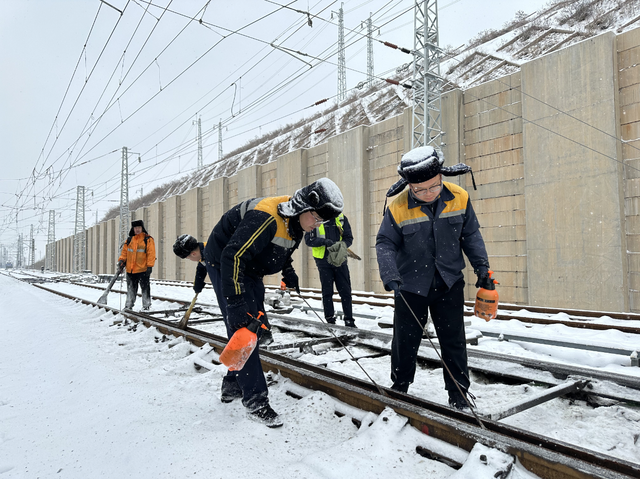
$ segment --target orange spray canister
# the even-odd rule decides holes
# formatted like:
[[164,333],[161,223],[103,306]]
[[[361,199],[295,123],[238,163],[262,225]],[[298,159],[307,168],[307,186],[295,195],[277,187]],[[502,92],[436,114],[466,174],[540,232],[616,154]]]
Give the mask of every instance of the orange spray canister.
[[220,356],[220,361],[232,371],[237,371],[242,369],[252,353],[256,346],[258,341],[257,336],[257,332],[260,327],[267,329],[265,325],[260,319],[264,314],[261,310],[256,318],[247,313],[251,317],[251,321],[248,325],[237,330],[228,342]]
[[488,288],[480,288],[477,293],[474,310],[475,316],[487,320],[494,319],[497,315],[499,295],[495,288],[495,284],[500,284],[490,276],[494,273],[490,270],[489,273],[490,284]]

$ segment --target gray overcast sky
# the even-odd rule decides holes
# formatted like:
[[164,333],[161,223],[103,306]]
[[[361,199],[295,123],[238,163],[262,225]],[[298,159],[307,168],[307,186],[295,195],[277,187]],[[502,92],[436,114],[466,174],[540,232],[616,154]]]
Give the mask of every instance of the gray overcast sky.
[[[26,245],[31,225],[35,225],[36,259],[44,256],[49,210],[56,209],[56,239],[73,235],[77,185],[86,186],[86,226],[90,226],[119,200],[121,147],[131,148],[130,200],[196,168],[197,162],[195,116],[201,115],[205,164],[217,161],[218,150],[216,124],[223,119],[223,151],[229,152],[260,134],[319,110],[308,107],[322,98],[335,98],[337,87],[335,44],[337,37],[337,12],[341,2],[329,0],[302,0],[286,3],[293,9],[309,11],[327,21],[315,17],[311,28],[304,15],[263,0],[152,0],[108,0],[108,5],[97,0],[2,0],[0,7],[0,141],[2,145],[0,185],[0,244],[7,246],[14,261],[18,233],[23,233]],[[366,78],[366,45],[359,26],[372,12],[374,25],[380,26],[380,39],[411,49],[413,45],[413,0],[350,0],[343,2],[344,14],[348,90]],[[487,28],[499,28],[520,10],[531,13],[549,2],[543,0],[443,0],[438,1],[440,44],[457,47]],[[374,42],[375,74],[383,76],[412,58]],[[272,43],[309,55],[297,59],[268,45]],[[35,184],[28,181],[34,171],[38,174]],[[328,58],[322,64],[314,58]]]

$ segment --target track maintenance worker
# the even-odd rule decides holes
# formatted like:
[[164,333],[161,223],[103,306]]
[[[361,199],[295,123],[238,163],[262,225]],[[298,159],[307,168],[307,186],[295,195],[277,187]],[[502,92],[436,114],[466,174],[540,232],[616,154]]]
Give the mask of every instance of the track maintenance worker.
[[394,291],[395,303],[391,366],[392,389],[406,393],[415,376],[417,355],[429,311],[439,340],[444,363],[443,372],[450,407],[465,409],[474,398],[468,391],[470,384],[468,369],[463,313],[464,301],[464,252],[478,277],[476,287],[487,287],[490,283],[488,257],[477,219],[467,191],[453,183],[443,182],[443,176],[455,176],[471,172],[471,168],[462,163],[444,168],[444,155],[430,146],[416,148],[403,155],[398,169],[401,179],[388,190],[386,197],[398,195],[387,208],[376,238],[376,250],[380,276],[386,290]]
[[150,282],[150,276],[155,263],[156,255],[155,245],[153,237],[149,235],[145,228],[142,220],[134,220],[131,224],[131,228],[127,239],[123,245],[118,263],[118,267],[125,267],[127,275],[127,295],[125,305],[125,309],[132,309],[136,301],[138,288],[140,284],[142,295],[142,310],[149,310],[151,305]]
[[[248,324],[252,318],[259,318],[267,326],[268,321],[264,312],[264,289],[263,276],[281,272],[285,286],[299,291],[299,280],[292,264],[292,255],[301,242],[304,233],[312,230],[322,222],[332,220],[343,211],[343,197],[337,185],[328,178],[322,178],[298,190],[291,196],[259,198],[243,201],[226,212],[213,229],[206,244],[200,243],[192,236],[184,234],[177,238],[173,246],[174,253],[181,258],[198,262],[194,287],[196,293],[202,290],[207,273],[210,279],[223,315],[229,339],[239,329]],[[241,397],[250,418],[273,428],[282,426],[282,420],[269,404],[268,390],[259,355],[259,348],[255,348],[242,369],[238,371],[229,371],[223,379],[221,389],[221,401],[227,403]]]
[[[351,246],[353,239],[351,227],[347,218],[344,214],[340,214],[335,220],[326,222],[319,225],[312,231],[305,234],[305,242],[307,246],[312,247],[312,254],[319,272],[319,277],[321,284],[322,299],[325,319],[327,323],[332,324],[336,323],[333,301],[333,289],[334,283],[341,299],[344,324],[348,327],[356,327],[353,317],[352,306],[351,284],[346,251]],[[336,262],[336,255],[332,255],[330,250],[335,250],[341,246],[344,252]]]

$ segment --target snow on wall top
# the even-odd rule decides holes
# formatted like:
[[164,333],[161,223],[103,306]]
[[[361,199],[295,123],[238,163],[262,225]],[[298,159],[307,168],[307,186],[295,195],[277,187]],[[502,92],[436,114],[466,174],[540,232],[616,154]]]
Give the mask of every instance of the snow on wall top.
[[[622,32],[640,26],[640,3],[636,0],[552,0],[547,7],[530,15],[517,11],[515,19],[498,30],[486,30],[459,48],[444,47],[444,57],[439,70],[445,79],[444,90],[465,89],[519,71],[521,64],[547,53],[555,51],[607,31]],[[400,114],[411,105],[410,91],[380,81],[364,92],[353,91],[339,107],[334,105],[321,113],[273,131],[226,155],[223,159],[187,176],[156,188],[145,196],[129,203],[131,211],[185,192],[193,188],[205,186],[213,179],[232,176],[242,169],[271,162],[282,155],[300,148],[310,148],[326,141],[331,137],[361,125],[370,125]],[[403,83],[409,79],[411,68],[401,68],[395,78]],[[115,207],[108,211],[101,222],[118,216],[119,208]]]

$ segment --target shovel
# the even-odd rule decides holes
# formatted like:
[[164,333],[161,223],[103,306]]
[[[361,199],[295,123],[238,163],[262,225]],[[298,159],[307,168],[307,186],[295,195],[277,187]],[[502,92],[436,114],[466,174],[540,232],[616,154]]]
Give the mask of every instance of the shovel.
[[118,267],[116,274],[114,275],[106,289],[99,299],[98,298],[97,304],[106,305],[107,303],[107,297],[114,284],[124,269],[124,265],[123,267]]
[[186,311],[184,316],[179,323],[177,327],[182,330],[186,329],[187,324],[191,313],[193,309],[197,299],[198,295],[198,293],[196,293],[187,311]]

